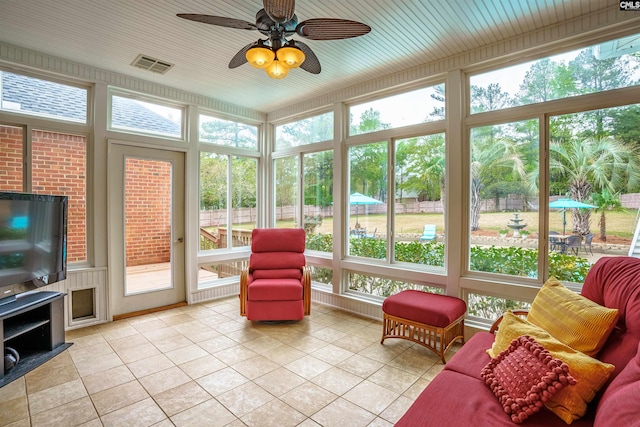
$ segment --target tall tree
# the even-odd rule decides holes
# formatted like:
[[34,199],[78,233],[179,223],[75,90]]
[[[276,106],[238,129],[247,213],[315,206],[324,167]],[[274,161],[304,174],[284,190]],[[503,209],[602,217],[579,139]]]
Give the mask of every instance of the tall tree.
[[598,223],[600,228],[600,234],[599,239],[605,243],[607,239],[606,230],[606,212],[620,212],[627,211],[623,207],[618,193],[612,193],[607,189],[603,189],[601,192],[592,194],[592,198],[593,202],[596,207],[595,211],[601,215]]
[[[567,180],[569,194],[575,200],[587,202],[593,191],[600,192],[605,189],[614,193],[637,186],[640,181],[640,158],[636,149],[611,137],[599,139],[592,138],[586,140],[575,138],[565,144],[551,142],[550,147],[551,153],[549,165],[551,173],[563,177]],[[582,209],[573,209],[572,213],[573,223],[573,233],[584,234],[590,233],[590,210]]]
[[471,163],[471,231],[479,230],[480,209],[481,205],[482,191],[488,183],[495,182],[496,176],[512,177],[516,177],[520,180],[524,180],[525,176],[525,171],[524,166],[518,151],[518,146],[512,139],[506,138],[502,138],[494,139],[486,137],[477,138],[472,136]]

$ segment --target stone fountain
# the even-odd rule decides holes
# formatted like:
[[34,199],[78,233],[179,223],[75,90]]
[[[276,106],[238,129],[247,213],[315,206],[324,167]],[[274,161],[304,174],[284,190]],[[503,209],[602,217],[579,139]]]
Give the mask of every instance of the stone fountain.
[[519,214],[518,213],[514,213],[514,217],[509,220],[510,222],[506,226],[513,230],[513,237],[521,237],[520,233],[520,229],[521,230],[527,226],[527,224],[526,223],[522,224],[520,223],[525,220],[519,218]]

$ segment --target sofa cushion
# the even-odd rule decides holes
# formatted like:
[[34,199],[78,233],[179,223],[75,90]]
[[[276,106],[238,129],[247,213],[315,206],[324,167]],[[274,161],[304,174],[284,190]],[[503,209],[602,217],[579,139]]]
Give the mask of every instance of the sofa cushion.
[[[427,386],[407,411],[395,425],[395,427],[417,427],[470,426],[513,427],[514,425],[509,416],[505,414],[500,405],[491,391],[480,378],[472,377],[444,368]],[[566,427],[566,423],[545,407],[537,414],[522,424],[526,426]],[[573,422],[570,427],[583,427],[592,425],[592,420],[581,419]],[[457,354],[465,352],[474,345],[471,340],[460,349]],[[344,425],[348,425],[347,419]]]
[[616,369],[612,375],[611,380],[619,373],[636,354],[640,336],[640,259],[632,257],[603,257],[596,262],[589,271],[582,288],[581,294],[587,298],[601,305],[619,309],[619,318],[617,324],[607,342],[598,355],[599,360],[615,365]]
[[596,393],[605,383],[615,366],[599,361],[573,349],[557,340],[541,328],[507,311],[498,330],[494,344],[488,351],[489,355],[493,357],[508,348],[512,340],[524,335],[529,335],[546,348],[552,355],[568,364],[571,374],[576,381],[576,385],[563,388],[546,402],[546,406],[568,424],[581,417],[586,413],[588,403],[595,397]]
[[481,379],[480,374],[482,369],[492,359],[487,353],[486,349],[492,346],[495,338],[494,334],[487,332],[477,332],[465,343],[463,347],[454,354],[444,367],[444,369],[458,372],[473,377],[477,379]]
[[634,359],[629,362],[618,376],[610,383],[602,397],[598,406],[595,419],[594,426],[598,427],[615,426],[640,426],[640,406],[637,399],[640,395],[640,345],[638,351]]
[[594,356],[599,352],[611,333],[618,319],[618,310],[602,306],[568,289],[556,279],[551,277],[542,287],[536,296],[528,313],[527,320],[535,325],[539,326],[561,342],[576,350],[580,351],[590,356]]
[[526,335],[513,340],[508,348],[491,360],[481,372],[481,376],[500,402],[504,410],[511,418],[514,423],[521,423],[544,407],[544,403],[558,391],[567,385],[575,385],[575,381],[569,373],[569,366],[560,360],[551,356],[549,352],[532,338]]

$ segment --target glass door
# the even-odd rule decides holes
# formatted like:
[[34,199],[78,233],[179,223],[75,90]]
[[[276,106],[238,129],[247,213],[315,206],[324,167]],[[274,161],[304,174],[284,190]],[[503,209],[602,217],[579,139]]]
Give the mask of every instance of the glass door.
[[114,317],[171,305],[185,301],[184,266],[184,153],[112,144],[109,157],[109,269],[111,296],[111,312]]

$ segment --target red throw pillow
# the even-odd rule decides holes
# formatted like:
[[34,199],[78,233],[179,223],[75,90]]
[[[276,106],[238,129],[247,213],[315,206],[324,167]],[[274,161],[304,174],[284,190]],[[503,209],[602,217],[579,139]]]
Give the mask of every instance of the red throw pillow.
[[541,345],[528,335],[524,335],[513,340],[509,347],[488,363],[481,372],[481,376],[501,403],[505,412],[509,415],[514,423],[521,423],[526,419],[540,410],[549,398],[566,385],[575,385],[575,380],[569,373],[569,368],[567,364],[554,357]]

